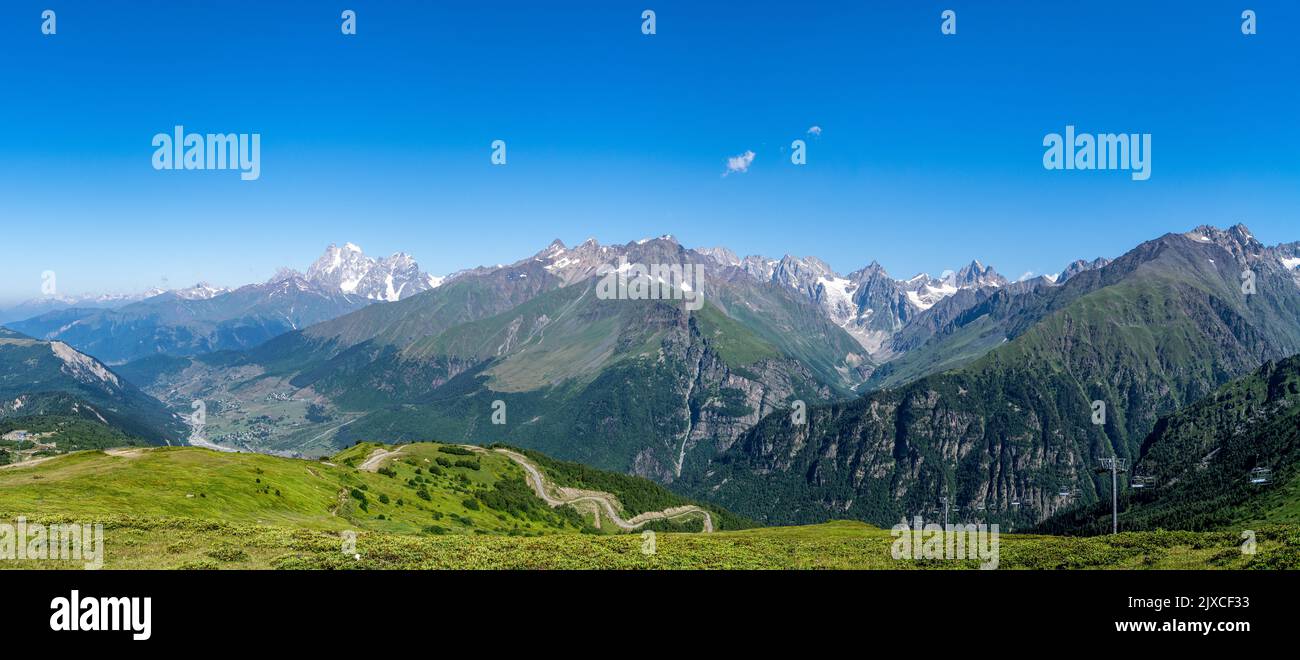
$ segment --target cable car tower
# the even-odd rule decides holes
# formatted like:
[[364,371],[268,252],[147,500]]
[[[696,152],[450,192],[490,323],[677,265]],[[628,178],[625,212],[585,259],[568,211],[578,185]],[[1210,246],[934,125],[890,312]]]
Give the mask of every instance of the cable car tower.
[[1113,456],[1108,458],[1104,458],[1100,460],[1101,467],[1097,469],[1098,473],[1110,472],[1112,477],[1112,535],[1118,532],[1117,502],[1118,484],[1118,474],[1126,472],[1128,466],[1127,459]]

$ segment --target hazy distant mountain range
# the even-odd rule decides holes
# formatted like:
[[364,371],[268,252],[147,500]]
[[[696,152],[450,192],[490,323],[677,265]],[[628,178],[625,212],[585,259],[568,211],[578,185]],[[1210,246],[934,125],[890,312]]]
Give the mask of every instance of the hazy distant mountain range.
[[410,256],[400,253],[378,260],[365,256],[358,247],[349,243],[341,249],[332,244],[305,274],[284,268],[265,283],[248,285],[232,290],[201,283],[189,288],[169,291],[153,290],[134,298],[93,298],[94,305],[81,305],[83,299],[34,300],[17,309],[69,305],[6,324],[10,327],[32,337],[63,341],[112,365],[152,355],[190,355],[256,346],[272,337],[353,311],[375,301],[395,301],[435,287],[442,280],[424,273]]

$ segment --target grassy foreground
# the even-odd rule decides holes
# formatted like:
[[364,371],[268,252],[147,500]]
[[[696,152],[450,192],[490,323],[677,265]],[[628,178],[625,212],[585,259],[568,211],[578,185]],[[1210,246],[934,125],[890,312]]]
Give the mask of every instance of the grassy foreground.
[[[106,569],[752,569],[974,569],[976,561],[897,561],[890,557],[890,532],[855,522],[840,521],[810,526],[754,529],[708,534],[657,533],[653,555],[643,552],[646,542],[641,535],[556,534],[537,537],[490,535],[421,536],[364,531],[357,533],[354,555],[343,553],[340,533],[280,526],[235,524],[170,518],[152,519],[123,518],[106,521],[105,538]],[[1113,537],[1070,538],[1002,535],[1000,569],[1190,569],[1295,568],[1300,566],[1297,531],[1279,529],[1260,533],[1257,555],[1244,555],[1232,534],[1173,532],[1124,533]],[[76,562],[0,561],[0,568],[79,568]]]
[[[653,548],[642,534],[596,533],[569,507],[551,510],[527,490],[521,470],[506,458],[488,453],[462,455],[442,444],[408,445],[373,472],[355,468],[382,445],[362,445],[323,462],[182,448],[91,451],[54,458],[41,464],[0,470],[0,523],[13,524],[19,515],[31,522],[103,522],[105,529],[105,567],[119,569],[881,569],[976,568],[977,560],[894,560],[891,532],[856,522],[698,533],[655,533]],[[1256,529],[1257,552],[1244,555],[1236,532],[1141,532],[1099,537],[1001,535],[999,569],[1169,568],[1300,568],[1300,527],[1276,526]],[[0,560],[0,568],[77,568],[77,561]],[[355,547],[344,553],[344,531],[356,531]]]

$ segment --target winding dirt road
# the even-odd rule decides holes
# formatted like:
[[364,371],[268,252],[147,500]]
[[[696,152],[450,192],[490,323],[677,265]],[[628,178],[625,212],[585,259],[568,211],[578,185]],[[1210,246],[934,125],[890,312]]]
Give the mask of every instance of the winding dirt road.
[[390,451],[380,448],[375,449],[358,468],[359,470],[375,472],[379,469],[382,462],[386,459],[400,453],[404,450],[405,446],[399,446]]
[[666,520],[689,516],[702,516],[704,533],[710,533],[715,531],[711,515],[707,510],[693,505],[686,505],[653,512],[645,512],[626,520],[618,513],[617,500],[613,495],[604,492],[583,490],[559,486],[548,480],[535,465],[524,456],[516,452],[504,449],[496,449],[495,451],[508,457],[522,467],[527,474],[529,484],[537,495],[553,508],[564,505],[575,505],[579,503],[592,503],[604,510],[607,518],[624,531],[632,531],[654,520]]
[[31,466],[38,465],[63,455],[56,455],[30,459],[15,463],[8,464],[0,466],[0,470],[16,469]]
[[[495,449],[497,453],[503,454],[521,466],[526,471],[528,484],[540,498],[553,508],[565,505],[593,504],[593,513],[600,509],[604,509],[605,517],[625,531],[633,531],[653,520],[667,520],[691,516],[701,516],[703,521],[703,532],[708,533],[715,531],[711,514],[703,508],[693,505],[674,507],[659,511],[641,513],[629,519],[624,519],[619,512],[620,507],[612,494],[599,491],[592,491],[558,486],[546,478],[538,468],[522,454],[505,449]],[[398,446],[391,450],[377,448],[357,467],[361,470],[376,472],[384,461],[401,453],[406,446]],[[471,445],[460,446],[477,453],[487,453],[484,448]],[[596,515],[596,527],[600,525],[600,517]]]

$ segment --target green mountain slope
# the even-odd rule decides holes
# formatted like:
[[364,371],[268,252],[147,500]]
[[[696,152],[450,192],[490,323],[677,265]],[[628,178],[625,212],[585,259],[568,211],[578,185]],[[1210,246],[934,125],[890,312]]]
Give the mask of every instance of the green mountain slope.
[[157,444],[180,439],[188,433],[185,425],[159,402],[124,380],[100,362],[60,342],[37,341],[9,330],[0,329],[0,418],[49,414],[91,419],[115,428],[127,435],[142,438]]
[[[397,446],[361,443],[326,460],[314,461],[192,448],[132,448],[81,452],[49,459],[39,464],[11,466],[0,472],[0,512],[21,516],[89,520],[107,517],[168,518],[241,524],[265,524],[324,530],[358,529],[411,535],[478,534],[530,535],[586,532],[619,533],[613,525],[594,526],[591,510],[568,505],[551,507],[535,495],[521,466],[500,452],[435,443],[419,443]],[[529,453],[544,475],[558,484],[608,492],[628,516],[693,503],[640,478],[611,474],[554,461],[542,455]],[[715,524],[722,529],[744,528],[745,522],[713,506]],[[700,531],[699,520],[666,524],[675,531]]]
[[171,517],[242,524],[266,524],[325,530],[368,529],[409,534],[469,533],[540,533],[581,529],[582,523],[576,512],[546,508],[523,484],[523,474],[504,457],[485,456],[473,463],[476,467],[439,466],[438,457],[460,458],[439,453],[433,444],[408,451],[387,465],[393,475],[348,467],[348,457],[326,463],[251,454],[226,453],[196,448],[130,449],[80,453],[59,457],[38,466],[0,471],[0,509],[18,515],[40,515],[85,520],[129,514],[141,518]]
[[[1244,529],[1279,523],[1300,524],[1300,355],[1277,362],[1268,362],[1252,374],[1225,385],[1207,397],[1167,417],[1161,418],[1144,442],[1140,459],[1134,464],[1132,473],[1150,481],[1141,489],[1122,489],[1120,524],[1123,529]],[[1087,507],[1061,514],[1041,524],[1039,528],[1049,532],[1087,533],[1110,527],[1110,509],[1108,502],[1103,506]],[[1271,470],[1271,483],[1252,483],[1251,474],[1258,468]]]
[[[1077,273],[1059,286],[1012,286],[1001,289],[931,328],[925,323],[907,327],[896,342],[907,346],[909,352],[877,369],[863,389],[899,387],[924,376],[965,366],[1005,342],[1019,337],[1049,315],[1068,306],[1082,296],[1131,279],[1163,278],[1182,283],[1213,295],[1261,331],[1283,333],[1269,338],[1276,345],[1287,345],[1298,339],[1292,320],[1300,313],[1290,285],[1298,281],[1295,270],[1284,266],[1281,260],[1294,254],[1294,245],[1267,247],[1259,243],[1242,224],[1223,230],[1202,225],[1187,234],[1171,235],[1144,244],[1103,267]],[[1257,291],[1251,299],[1240,295],[1241,273],[1249,269],[1256,274]]]
[[[898,388],[877,391],[851,403],[811,410],[807,426],[795,427],[788,416],[775,415],[763,421],[713,464],[700,467],[680,489],[710,499],[739,513],[765,522],[810,522],[850,516],[882,524],[934,508],[943,495],[975,516],[1024,526],[1076,505],[1099,500],[1105,490],[1093,471],[1100,456],[1137,457],[1142,441],[1160,416],[1199,399],[1265,361],[1300,352],[1300,289],[1295,278],[1243,229],[1206,236],[1169,235],[1143,245],[1105,268],[1078,276],[1096,281],[1069,294],[1051,293],[1031,305],[1040,311],[1014,320],[1030,324],[999,347],[959,369],[926,377]],[[1246,267],[1257,273],[1257,291],[1247,296],[1239,286]],[[1093,401],[1106,403],[1105,424],[1091,423]]]
[[525,302],[541,293],[558,287],[561,283],[542,267],[532,263],[523,263],[515,267],[457,277],[437,288],[390,304],[369,306],[355,312],[277,338],[241,356],[244,361],[264,366],[273,374],[285,373],[306,374],[309,380],[317,370],[329,372],[337,361],[346,365],[355,362],[360,355],[403,347],[422,338],[435,335],[451,327],[499,313]]
[[[667,481],[675,477],[678,462],[710,457],[766,412],[796,400],[827,400],[833,394],[796,361],[709,303],[693,314],[664,301],[597,300],[591,280],[547,293],[506,313],[461,326],[366,363],[364,368],[311,384],[343,408],[370,411],[363,419],[339,432],[342,439],[378,436],[405,439],[430,433],[464,442],[508,442],[608,469],[633,472]],[[505,424],[492,424],[495,401],[504,402]],[[464,370],[445,382],[446,374],[459,368]]]

